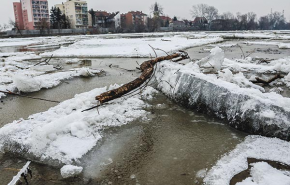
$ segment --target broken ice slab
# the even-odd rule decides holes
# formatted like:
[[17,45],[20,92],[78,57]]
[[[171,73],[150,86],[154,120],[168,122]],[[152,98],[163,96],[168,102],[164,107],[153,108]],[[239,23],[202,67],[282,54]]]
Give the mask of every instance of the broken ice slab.
[[181,66],[181,65],[168,62],[164,62],[159,64],[155,74],[158,82],[158,89],[159,89],[176,101],[190,108],[207,113],[211,113],[220,118],[227,120],[229,125],[239,130],[252,134],[257,134],[270,137],[277,137],[284,140],[290,140],[290,99],[274,93],[263,93],[256,89],[248,88],[241,88],[234,84],[217,79],[217,78],[196,72],[188,66]]

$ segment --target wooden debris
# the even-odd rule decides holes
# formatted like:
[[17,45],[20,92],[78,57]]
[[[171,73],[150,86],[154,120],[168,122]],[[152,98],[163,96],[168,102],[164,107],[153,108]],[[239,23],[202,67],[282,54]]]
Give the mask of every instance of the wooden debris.
[[36,66],[42,63],[46,63],[48,65],[53,56],[53,53],[49,59],[45,59],[45,60],[35,64],[34,66]]
[[283,78],[283,76],[279,74],[276,74],[274,77],[268,80],[265,80],[261,78],[257,77],[256,78],[255,77],[256,81],[252,81],[252,83],[256,83],[269,84],[277,79],[282,78]]
[[96,97],[96,101],[97,100],[102,104],[108,102],[117,98],[119,98],[128,93],[139,87],[150,78],[153,73],[154,69],[154,65],[158,63],[159,62],[166,60],[171,60],[175,58],[180,58],[184,59],[188,58],[188,57],[187,53],[183,52],[179,52],[174,54],[162,57],[159,57],[155,59],[143,62],[140,67],[140,68],[142,72],[141,76],[136,79],[135,80],[124,85],[118,88],[104,93]]
[[39,98],[28,96],[23,95],[15,93],[12,92],[7,90],[8,91],[1,91],[0,89],[0,93],[8,94],[18,96],[27,98],[32,99],[45,101],[49,102],[60,103],[59,101],[49,100],[41,98]]
[[153,60],[146,61],[141,64],[140,68],[142,72],[149,68],[152,68],[156,63],[166,60],[171,60],[175,58],[182,57],[183,57],[183,59],[189,58],[188,57],[187,55],[183,55],[183,53],[176,53],[174,54],[162,57],[159,57]]

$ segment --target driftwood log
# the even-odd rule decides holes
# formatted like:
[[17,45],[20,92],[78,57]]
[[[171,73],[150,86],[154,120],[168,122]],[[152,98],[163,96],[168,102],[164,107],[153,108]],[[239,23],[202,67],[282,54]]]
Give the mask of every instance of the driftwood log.
[[256,78],[255,77],[256,81],[251,81],[254,83],[269,84],[277,79],[282,78],[283,78],[283,76],[279,74],[276,74],[275,76],[268,80],[265,80],[261,78],[257,77]]
[[156,59],[146,61],[141,64],[140,68],[142,72],[141,76],[134,80],[116,89],[109,91],[106,92],[100,95],[95,98],[97,100],[102,104],[121,97],[126,94],[139,87],[150,78],[154,71],[154,66],[159,62],[166,60],[171,60],[177,58],[181,59],[185,59],[188,58],[188,54],[184,51],[180,51],[180,52],[170,55],[162,57],[154,58]]

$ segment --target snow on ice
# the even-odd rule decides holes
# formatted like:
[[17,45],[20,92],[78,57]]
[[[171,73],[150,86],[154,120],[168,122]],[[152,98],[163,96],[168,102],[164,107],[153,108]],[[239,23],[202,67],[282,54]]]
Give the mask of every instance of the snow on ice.
[[281,49],[290,49],[290,43],[281,43],[277,46]]
[[[269,93],[263,93],[264,89],[258,87],[247,80],[242,73],[231,76],[230,72],[225,71],[225,75],[218,79],[216,75],[207,75],[199,72],[199,66],[195,64],[190,63],[184,66],[167,61],[158,64],[158,68],[156,71],[155,76],[158,82],[157,88],[179,102],[196,109],[201,109],[212,112],[218,117],[227,119],[230,125],[238,129],[251,133],[258,133],[260,134],[279,138],[289,140],[290,123],[290,99],[282,96],[273,92]],[[267,111],[273,111],[274,113],[271,119],[266,112]],[[228,83],[229,80],[234,83]]]
[[277,184],[282,185],[289,185],[290,183],[290,176],[289,172],[285,171],[278,170],[269,165],[268,163],[264,162],[260,162],[252,165],[251,172],[251,177],[248,178],[243,181],[244,182],[237,183],[237,185],[273,185]]
[[[56,86],[60,84],[63,80],[67,80],[76,77],[82,76],[86,77],[89,76],[93,76],[101,71],[87,68],[75,68],[71,70],[65,71],[57,71],[53,65],[40,65],[34,66],[35,63],[30,62],[25,60],[37,59],[41,59],[41,57],[35,54],[30,52],[26,53],[19,53],[2,53],[2,56],[7,56],[7,58],[3,59],[4,61],[0,62],[0,90],[4,91],[8,90],[14,92],[18,91],[23,92],[33,92],[38,91],[43,88],[51,88]],[[6,95],[0,93],[0,98]]]
[[[145,102],[136,96],[123,100],[116,100],[111,104],[98,108],[99,113],[90,111],[86,112],[80,112],[97,104],[96,98],[94,97],[106,91],[108,88],[98,88],[89,92],[77,95],[72,99],[63,102],[45,112],[32,115],[26,120],[18,120],[6,125],[0,129],[0,149],[2,150],[13,152],[13,150],[20,152],[27,150],[28,153],[36,157],[40,160],[51,159],[56,160],[62,163],[69,164],[79,159],[96,145],[97,141],[102,138],[101,130],[105,127],[112,127],[126,124],[138,118],[147,114],[143,108],[147,106]],[[144,99],[157,91],[150,87],[143,93]],[[115,85],[108,89],[113,89],[119,86]],[[21,151],[19,150],[18,146],[21,146]]]
[[[235,149],[228,154],[222,157],[210,171],[209,171],[204,179],[205,184],[210,185],[228,185],[231,179],[237,174],[247,169],[248,165],[247,158],[253,158],[257,159],[274,161],[284,163],[282,164],[290,165],[290,143],[279,139],[273,138],[269,138],[258,136],[248,136],[243,143],[239,144]],[[254,164],[251,170],[251,177],[238,184],[239,185],[272,185],[274,184],[285,185],[290,183],[290,179],[289,174],[286,175],[287,172],[285,172],[275,169],[266,163],[262,162]]]
[[70,165],[66,165],[62,167],[60,171],[61,172],[61,176],[64,178],[74,177],[75,176],[79,174],[83,171],[83,167],[81,167]]
[[222,64],[224,60],[224,52],[221,48],[217,47],[214,48],[210,50],[211,53],[209,57],[204,58],[196,63],[202,68],[204,68],[203,72],[216,72],[220,70],[222,66]]
[[107,57],[148,57],[155,56],[154,52],[149,45],[155,48],[159,48],[162,50],[156,50],[158,57],[167,54],[164,52],[170,53],[196,46],[200,46],[206,44],[220,42],[224,39],[217,37],[212,38],[194,39],[190,39],[183,37],[177,35],[172,37],[154,38],[133,38],[129,39],[125,38],[110,39],[92,38],[85,40],[79,41],[74,44],[67,47],[62,47],[56,51],[43,53],[42,56],[47,57],[51,56],[53,54],[54,57],[100,57],[98,58]]

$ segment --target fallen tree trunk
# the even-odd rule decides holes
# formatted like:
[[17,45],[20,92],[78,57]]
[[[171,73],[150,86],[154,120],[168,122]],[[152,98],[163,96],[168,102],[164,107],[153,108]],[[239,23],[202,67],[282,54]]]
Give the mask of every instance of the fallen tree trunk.
[[184,59],[188,58],[188,56],[186,52],[180,51],[181,52],[170,55],[156,58],[153,60],[146,61],[141,64],[140,68],[142,72],[141,76],[136,79],[135,80],[124,85],[118,88],[104,93],[96,97],[96,101],[97,100],[102,104],[110,101],[120,97],[126,94],[139,87],[150,78],[153,73],[154,69],[154,65],[158,63],[159,62],[166,60],[171,60],[175,58],[180,58]]
[[181,53],[176,53],[174,54],[162,57],[159,57],[153,60],[146,61],[141,64],[140,68],[142,72],[149,68],[152,68],[156,63],[166,60],[171,60],[175,58],[181,57],[182,56]]
[[256,81],[252,81],[252,83],[256,83],[269,84],[277,79],[282,78],[284,77],[279,74],[278,74],[276,75],[272,78],[268,80],[265,80],[261,78],[257,77],[256,78],[255,77]]

